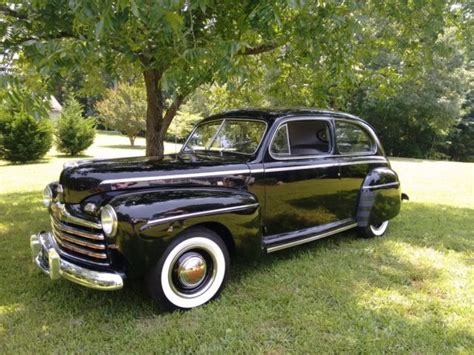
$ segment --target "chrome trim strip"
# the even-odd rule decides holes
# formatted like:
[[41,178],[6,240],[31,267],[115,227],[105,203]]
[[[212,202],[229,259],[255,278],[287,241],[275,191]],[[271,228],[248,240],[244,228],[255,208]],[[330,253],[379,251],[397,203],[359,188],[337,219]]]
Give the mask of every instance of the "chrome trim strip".
[[[291,155],[291,146],[289,134],[288,123],[285,124],[286,128],[285,127],[286,131],[287,137],[288,150],[290,157]],[[273,138],[272,141],[273,143]]]
[[340,162],[339,164],[340,166],[355,165],[362,164],[381,163],[388,163],[388,160],[386,159],[379,159],[373,160],[365,160],[346,162]]
[[63,224],[56,220],[51,216],[51,222],[53,226],[53,227],[62,232],[79,236],[80,237],[86,238],[91,240],[102,241],[105,239],[103,234],[88,233],[69,226],[67,226]]
[[363,186],[362,189],[368,189],[368,190],[372,189],[376,189],[381,188],[395,186],[397,187],[401,184],[398,182],[393,182],[389,183],[383,184],[368,186]]
[[226,212],[231,212],[248,209],[259,206],[259,203],[256,203],[247,205],[242,205],[231,207],[223,208],[198,212],[186,213],[179,215],[167,217],[162,218],[148,221],[146,226],[153,224],[161,224],[161,223],[173,221],[188,218],[206,215],[211,215]]
[[145,177],[130,178],[105,180],[100,183],[100,185],[121,183],[130,182],[141,182],[146,181],[167,180],[190,178],[221,176],[240,174],[250,174],[250,169],[242,170],[219,171],[188,174],[165,175],[161,176]]
[[299,245],[327,237],[344,231],[357,227],[357,222],[349,225],[345,226],[329,231],[319,234],[302,239],[295,241],[266,248],[266,253],[270,253],[288,248]]
[[268,172],[277,172],[284,171],[303,170],[317,168],[321,168],[335,166],[339,166],[356,165],[361,164],[382,163],[387,161],[385,160],[366,160],[362,161],[348,162],[337,163],[315,164],[311,165],[297,166],[288,167],[268,168],[263,171]]
[[250,169],[250,173],[252,174],[261,173],[265,172],[265,169],[263,168],[259,168],[255,169]]
[[53,204],[52,204],[50,208],[54,211],[58,211],[62,218],[61,219],[71,223],[91,228],[98,229],[102,230],[102,227],[100,223],[97,223],[80,218],[74,216],[69,213],[66,208],[64,204],[58,202]]
[[[86,287],[102,290],[117,290],[122,288],[124,283],[122,275],[110,272],[100,272],[84,268],[74,264],[61,258],[55,248],[53,239],[50,233],[39,233],[30,237],[30,244],[32,251],[33,260],[36,265],[53,280],[63,277],[68,280]],[[41,252],[46,254],[47,264],[41,257]],[[54,265],[50,265],[50,259]]]
[[311,165],[297,166],[287,167],[269,168],[265,169],[265,172],[275,172],[292,171],[303,170],[307,170],[315,168],[321,168],[334,166],[338,166],[340,164],[336,163],[329,163],[325,164],[317,164]]
[[[169,180],[189,178],[209,177],[222,176],[241,174],[246,174],[267,172],[299,170],[310,169],[319,167],[340,166],[353,165],[371,163],[387,163],[388,161],[384,158],[380,159],[370,160],[325,164],[317,164],[300,166],[286,167],[280,168],[256,169],[221,171],[186,174],[166,175],[160,176],[117,179],[104,180],[99,184],[101,185],[122,183],[131,182],[158,181],[156,180]],[[335,156],[328,156],[336,159],[341,157],[333,155]],[[95,228],[102,229],[97,227],[93,227]]]

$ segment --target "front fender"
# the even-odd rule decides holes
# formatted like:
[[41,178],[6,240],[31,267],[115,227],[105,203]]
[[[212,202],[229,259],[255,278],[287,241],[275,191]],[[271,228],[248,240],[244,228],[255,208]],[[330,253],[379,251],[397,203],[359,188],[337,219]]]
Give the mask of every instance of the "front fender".
[[130,267],[135,273],[142,274],[155,264],[171,240],[181,232],[190,227],[197,225],[217,225],[226,229],[232,237],[235,248],[250,247],[260,250],[261,234],[261,225],[259,204],[255,196],[248,191],[224,188],[186,188],[170,189],[163,189],[149,190],[121,195],[108,202],[115,210],[119,220],[119,225],[115,243],[116,247],[126,258]]
[[380,167],[372,170],[366,177],[361,188],[356,218],[359,227],[366,227],[370,224],[378,224],[393,218],[398,215],[401,205],[401,190],[398,175],[391,168],[385,167]]

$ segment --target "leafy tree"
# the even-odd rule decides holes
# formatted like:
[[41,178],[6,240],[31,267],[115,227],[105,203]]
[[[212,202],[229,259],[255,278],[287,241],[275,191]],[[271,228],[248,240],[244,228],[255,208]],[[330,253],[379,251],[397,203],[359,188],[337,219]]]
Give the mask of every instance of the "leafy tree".
[[[359,34],[373,15],[387,19],[397,31],[396,36],[375,38],[376,45],[389,46],[403,41],[401,48],[408,48],[410,53],[418,53],[421,47],[429,48],[443,27],[443,15],[452,4],[441,0],[425,2],[374,1],[364,2],[269,0],[260,1],[246,0],[237,2],[200,0],[190,1],[184,0],[153,2],[139,0],[127,1],[120,0],[103,2],[90,0],[65,1],[53,0],[48,2],[24,1],[20,4],[0,4],[2,38],[1,51],[6,55],[20,52],[51,78],[70,75],[72,71],[79,70],[87,75],[85,83],[98,87],[102,69],[116,75],[126,67],[142,74],[146,89],[147,105],[146,123],[147,155],[161,155],[163,151],[163,137],[184,100],[202,85],[217,82],[224,85],[232,76],[241,77],[244,83],[258,68],[258,61],[248,60],[247,56],[271,52],[263,61],[272,66],[273,70],[268,77],[275,76],[277,85],[273,93],[285,100],[274,100],[281,104],[300,102],[306,104],[317,103],[340,108],[354,90],[344,90],[353,86],[357,73],[358,56],[364,55]],[[305,100],[307,92],[318,92],[319,88],[295,86],[302,81],[294,79],[308,75],[320,67],[318,82],[331,81],[310,100]]]
[[129,139],[133,147],[135,140],[139,133],[144,131],[146,127],[145,116],[146,118],[146,102],[144,90],[141,86],[131,85],[125,83],[121,83],[114,89],[110,89],[106,90],[103,100],[96,104],[96,108],[99,114],[101,122],[107,127],[111,129],[117,130],[126,135]]
[[474,162],[474,118],[465,118],[450,134],[449,138],[450,144],[448,149],[448,153],[452,159],[460,161]]
[[52,128],[49,119],[36,119],[31,115],[23,112],[4,114],[0,119],[0,149],[4,158],[9,161],[22,163],[37,160],[43,157],[49,150],[52,144]]
[[[447,135],[462,115],[462,103],[473,71],[469,67],[469,56],[460,29],[463,23],[454,22],[458,12],[436,2],[445,9],[439,12],[434,9],[417,8],[421,12],[433,13],[433,18],[425,17],[418,21],[415,7],[406,15],[414,20],[412,27],[419,28],[420,32],[405,30],[404,37],[400,37],[400,27],[396,19],[397,12],[385,16],[376,3],[368,3],[367,7],[354,10],[351,15],[358,19],[361,26],[351,26],[357,45],[350,42],[339,44],[346,54],[344,61],[315,59],[302,50],[287,45],[284,56],[276,51],[257,57],[246,58],[246,67],[255,69],[247,71],[245,76],[233,77],[224,85],[200,89],[194,95],[201,110],[210,112],[242,106],[308,106],[328,108],[355,113],[370,121],[377,129],[388,154],[403,156],[442,158]],[[441,32],[433,31],[433,27],[443,28]],[[330,48],[325,48],[324,53],[330,53]]]
[[168,140],[172,141],[175,140],[182,142],[188,136],[192,129],[199,121],[203,119],[202,116],[193,112],[191,106],[188,104],[184,104],[173,120],[168,129],[167,134]]
[[82,107],[78,101],[73,98],[69,98],[65,103],[62,113],[58,120],[55,133],[56,139],[56,144],[58,151],[69,155],[74,156],[82,152],[90,146],[94,142],[95,134],[95,120],[92,118],[82,118]]

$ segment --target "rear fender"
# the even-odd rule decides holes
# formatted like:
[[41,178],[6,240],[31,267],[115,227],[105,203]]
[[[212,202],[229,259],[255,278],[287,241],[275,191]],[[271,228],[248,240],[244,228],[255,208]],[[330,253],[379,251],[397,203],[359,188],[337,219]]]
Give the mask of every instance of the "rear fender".
[[359,227],[366,227],[370,224],[378,224],[397,216],[400,210],[401,202],[401,192],[400,183],[397,174],[391,168],[385,167],[380,167],[372,170],[366,177],[361,188],[359,201],[356,218]]

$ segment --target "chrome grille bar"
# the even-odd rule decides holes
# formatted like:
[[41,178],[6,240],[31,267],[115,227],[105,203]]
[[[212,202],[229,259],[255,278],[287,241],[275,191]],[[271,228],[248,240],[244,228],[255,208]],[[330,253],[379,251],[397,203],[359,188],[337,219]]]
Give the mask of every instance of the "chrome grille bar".
[[61,239],[76,244],[93,249],[100,250],[105,250],[106,248],[104,244],[95,244],[72,236],[57,230],[53,228],[53,233],[54,233]]
[[57,221],[53,218],[51,218],[51,221],[54,229],[59,230],[59,231],[85,238],[94,240],[101,241],[105,239],[103,234],[97,233],[92,233],[77,229],[66,225]]
[[56,203],[51,206],[50,215],[51,219],[52,233],[53,238],[58,247],[58,251],[63,253],[67,257],[76,261],[80,261],[100,266],[110,265],[109,255],[106,251],[107,247],[101,224],[83,219],[72,215],[68,211],[65,205],[60,203]]
[[87,259],[87,260],[82,257],[79,257],[68,252],[64,249],[59,247],[58,243],[57,243],[55,238],[54,237],[54,241],[58,249],[59,254],[77,262],[82,262],[87,261],[87,263],[94,265],[100,266],[102,267],[110,265],[107,261],[101,261],[94,259]]
[[71,251],[91,257],[104,260],[108,258],[106,253],[100,253],[91,251],[86,249],[82,247],[77,246],[71,243],[61,239],[57,234],[58,233],[53,233],[54,236],[57,243],[62,247],[71,250]]

